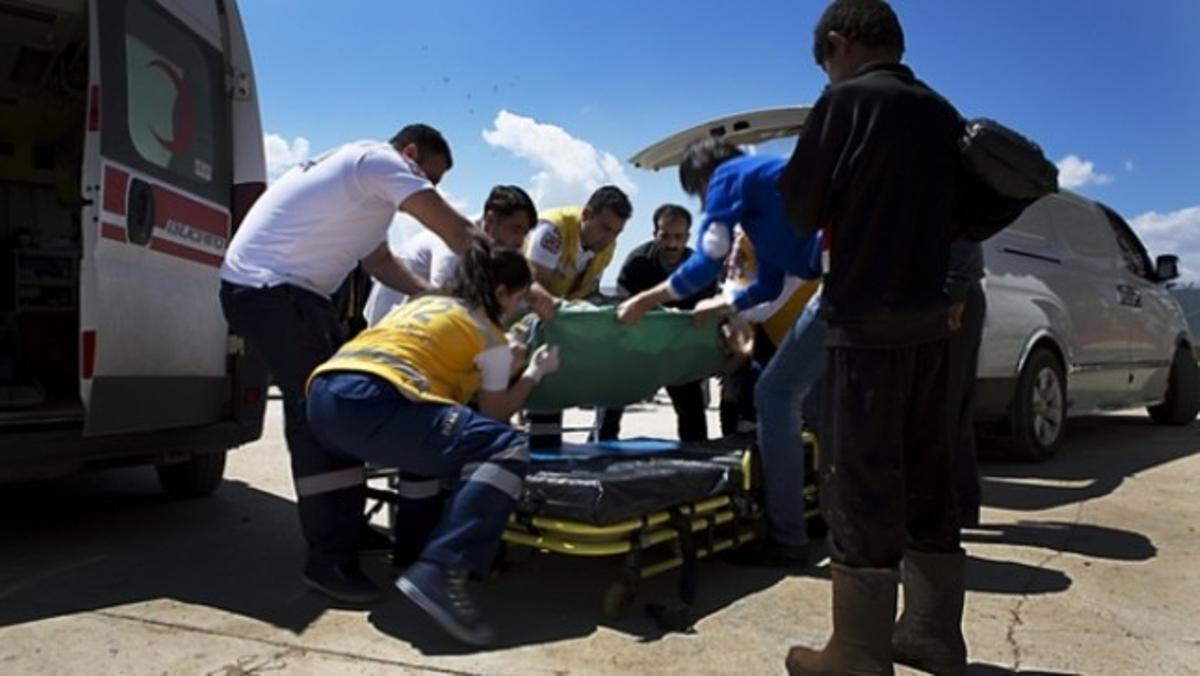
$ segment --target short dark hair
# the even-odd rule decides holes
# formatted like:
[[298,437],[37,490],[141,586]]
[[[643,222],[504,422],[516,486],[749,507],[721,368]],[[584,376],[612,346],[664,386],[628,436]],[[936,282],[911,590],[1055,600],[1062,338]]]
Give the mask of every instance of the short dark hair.
[[447,169],[453,166],[453,159],[449,145],[441,133],[436,129],[427,125],[418,123],[405,126],[390,139],[390,144],[397,150],[401,150],[410,144],[415,144],[422,155],[428,156],[433,155],[444,157],[447,163]]
[[523,210],[528,216],[531,226],[537,223],[538,219],[537,211],[531,198],[521,187],[513,185],[497,185],[492,188],[486,200],[483,213],[494,212],[497,216],[506,217]]
[[831,31],[837,32],[848,40],[870,47],[894,49],[898,57],[902,55],[905,47],[904,34],[897,16],[885,0],[834,0],[825,10],[818,21],[814,30],[813,54],[817,65],[822,67],[831,49],[827,35]]
[[692,217],[690,212],[684,207],[680,205],[671,203],[667,203],[660,206],[653,212],[652,219],[653,232],[657,235],[660,219],[665,219],[670,220],[681,219],[685,221],[690,228],[692,221]]
[[607,211],[624,220],[628,220],[632,213],[632,205],[626,193],[616,186],[606,185],[593,192],[584,208],[593,214],[598,214],[603,211]]
[[718,166],[728,160],[745,155],[738,147],[719,139],[707,138],[692,143],[686,148],[683,159],[679,167],[680,184],[685,193],[702,198],[701,192],[704,186]]

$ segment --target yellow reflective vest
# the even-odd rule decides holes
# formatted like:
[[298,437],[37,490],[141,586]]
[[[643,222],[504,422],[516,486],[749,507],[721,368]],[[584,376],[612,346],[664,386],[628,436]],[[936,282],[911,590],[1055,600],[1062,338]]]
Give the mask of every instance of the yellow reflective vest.
[[[612,242],[603,250],[596,253],[582,273],[574,277],[569,273],[576,268],[577,255],[581,249],[582,207],[564,207],[545,211],[540,214],[542,220],[551,223],[559,235],[562,250],[558,268],[554,272],[547,290],[556,297],[571,300],[584,298],[599,281],[602,274],[612,260],[616,249],[616,241]],[[526,241],[525,252],[528,257],[534,244],[532,234]]]
[[391,382],[406,396],[417,401],[466,404],[480,387],[480,374],[474,358],[488,348],[507,343],[503,331],[480,310],[474,310],[457,298],[442,296],[422,296],[396,308],[377,324],[365,330],[346,344],[332,357],[313,372],[312,376],[335,371],[353,371],[369,373]]

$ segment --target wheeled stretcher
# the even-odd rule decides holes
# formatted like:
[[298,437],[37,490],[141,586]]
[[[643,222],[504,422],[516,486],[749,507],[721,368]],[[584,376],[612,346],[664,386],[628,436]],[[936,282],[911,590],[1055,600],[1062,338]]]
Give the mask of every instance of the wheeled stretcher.
[[[603,609],[610,616],[620,616],[636,597],[642,580],[672,570],[679,569],[678,602],[668,616],[658,618],[672,629],[690,625],[689,612],[698,585],[696,561],[738,547],[760,536],[764,528],[757,453],[747,438],[734,437],[710,442],[686,444],[640,439],[564,448],[562,454],[537,454],[522,497],[503,538],[509,545],[574,556],[622,557],[621,574],[605,593]],[[817,520],[815,471],[810,471],[805,491],[807,516]],[[806,435],[806,457],[815,469],[818,456],[814,437]]]
[[[668,606],[646,606],[666,629],[682,629],[691,625],[690,609],[698,586],[697,561],[760,538],[764,528],[757,453],[748,437],[731,437],[709,442],[682,444],[670,441],[637,439],[591,444],[565,444],[554,452],[534,452],[523,490],[503,537],[510,554],[521,549],[572,556],[621,558],[621,569],[603,597],[603,610],[611,617],[620,616],[637,597],[643,579],[678,569],[678,601]],[[810,467],[804,489],[810,529],[820,529],[815,482],[818,451],[814,437],[805,433],[806,459]],[[382,505],[392,501],[389,490],[372,488],[371,495]],[[373,473],[378,477],[394,476],[382,471]]]

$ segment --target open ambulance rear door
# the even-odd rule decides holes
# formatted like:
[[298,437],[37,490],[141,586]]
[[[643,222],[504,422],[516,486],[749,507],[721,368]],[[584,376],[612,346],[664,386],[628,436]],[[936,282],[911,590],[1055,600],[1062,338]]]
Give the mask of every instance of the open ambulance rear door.
[[[249,63],[235,6],[219,0],[89,0],[91,47],[88,122],[84,164],[85,200],[81,270],[81,395],[86,411],[84,434],[95,435],[205,425],[229,416],[229,332],[219,304],[219,266],[232,233],[234,201],[246,201],[245,192],[235,198],[234,116],[240,94],[245,104]],[[251,201],[263,187],[261,132],[255,103],[249,132],[239,128],[239,141],[253,135],[250,159],[241,159],[243,174],[250,165]],[[229,58],[239,51],[245,62],[240,70]],[[237,27],[233,48],[228,30]]]

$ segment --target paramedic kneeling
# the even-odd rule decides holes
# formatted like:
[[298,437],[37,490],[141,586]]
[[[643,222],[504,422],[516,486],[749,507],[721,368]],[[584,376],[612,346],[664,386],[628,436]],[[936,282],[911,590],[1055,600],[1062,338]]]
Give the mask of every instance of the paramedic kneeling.
[[[483,622],[466,589],[468,572],[485,573],[491,564],[515,500],[519,497],[529,458],[528,438],[506,423],[541,378],[558,368],[557,350],[543,345],[535,352],[522,377],[508,387],[513,358],[500,325],[514,314],[533,283],[529,265],[519,252],[478,241],[467,250],[446,295],[429,295],[410,301],[345,345],[334,357],[316,369],[309,385],[308,414],[314,435],[329,449],[356,459],[429,477],[458,479],[456,488],[419,558],[396,583],[399,589],[450,634],[468,644],[482,645],[492,641],[493,630]],[[478,392],[479,414],[464,405]]]
[[450,148],[438,130],[416,123],[405,127],[388,143],[365,141],[347,144],[289,171],[269,188],[249,211],[230,244],[221,268],[221,305],[233,332],[243,337],[249,349],[264,359],[276,385],[282,390],[285,428],[303,535],[309,547],[303,578],[310,587],[346,603],[375,600],[380,590],[360,570],[356,551],[370,532],[363,521],[366,492],[362,462],[328,453],[312,436],[304,416],[304,385],[313,369],[333,354],[343,340],[331,296],[360,261],[369,273],[402,291],[414,293],[428,287],[391,254],[386,245],[386,233],[398,208],[441,236],[455,250],[465,249],[476,228],[443,201],[434,187],[452,164]]

